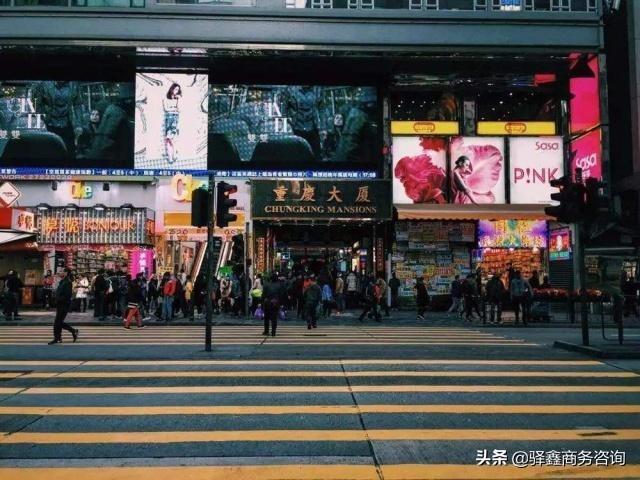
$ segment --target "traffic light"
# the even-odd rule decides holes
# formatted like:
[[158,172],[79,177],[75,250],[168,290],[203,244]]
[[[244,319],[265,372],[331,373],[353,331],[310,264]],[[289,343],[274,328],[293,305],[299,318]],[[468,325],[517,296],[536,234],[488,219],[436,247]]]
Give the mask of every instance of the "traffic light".
[[196,189],[192,192],[191,215],[191,226],[203,227],[208,225],[209,209],[211,198],[209,190],[203,187]]
[[244,236],[241,234],[237,234],[232,237],[232,245],[230,261],[232,263],[242,263],[244,259]]
[[220,228],[224,228],[237,219],[237,215],[229,213],[229,210],[237,205],[237,200],[230,198],[231,195],[237,192],[237,186],[229,184],[225,182],[219,182],[217,185],[216,220],[216,226]]
[[558,205],[545,208],[545,214],[549,216],[554,217],[560,222],[565,223],[572,223],[582,221],[585,214],[585,187],[580,183],[574,183],[570,175],[566,175],[558,179],[549,181],[551,186],[560,190],[551,194],[551,199],[560,203]]
[[608,198],[601,193],[601,191],[606,185],[605,183],[601,182],[595,178],[589,178],[585,181],[586,195],[586,212],[590,219],[594,219],[601,215],[609,213],[609,203]]

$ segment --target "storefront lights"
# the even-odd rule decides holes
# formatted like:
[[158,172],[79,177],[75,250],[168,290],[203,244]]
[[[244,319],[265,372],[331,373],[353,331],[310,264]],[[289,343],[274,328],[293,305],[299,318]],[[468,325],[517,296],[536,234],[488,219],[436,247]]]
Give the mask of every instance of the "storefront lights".
[[38,204],[36,208],[37,208],[38,211],[44,211],[49,210],[50,206],[48,204],[44,203],[39,203],[41,204]]
[[104,204],[100,204],[100,203],[93,206],[94,210],[99,211],[103,211],[107,208],[106,207]]
[[132,210],[134,208],[132,204],[130,203],[126,203],[121,206],[122,211],[123,210]]
[[73,203],[70,203],[66,205],[65,209],[69,211],[74,211],[78,209],[78,205]]

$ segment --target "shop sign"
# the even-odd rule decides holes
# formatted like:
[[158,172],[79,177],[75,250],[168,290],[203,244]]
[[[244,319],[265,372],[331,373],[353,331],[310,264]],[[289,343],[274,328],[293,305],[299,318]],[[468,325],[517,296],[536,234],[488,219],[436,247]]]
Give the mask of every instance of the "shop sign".
[[578,168],[582,169],[582,173],[583,179],[591,178],[602,179],[602,158],[601,131],[598,129],[576,139],[571,142],[571,172],[573,173]]
[[0,187],[0,207],[9,207],[15,203],[19,199],[21,195],[20,191],[10,182],[4,182]]
[[549,256],[549,261],[568,260],[572,258],[571,235],[570,229],[564,227],[563,229],[555,230],[550,233]]
[[455,121],[391,121],[391,133],[394,135],[459,135],[459,123]]
[[550,195],[558,190],[550,186],[550,181],[562,177],[564,160],[562,136],[552,137],[520,138],[510,138],[510,199],[512,204],[547,204],[551,203]]
[[588,130],[594,127],[600,123],[600,97],[599,74],[599,64],[597,54],[588,60],[580,54],[572,54],[569,58],[573,57],[574,63],[570,69],[585,67],[591,71],[592,75],[588,76],[583,74],[574,76],[570,75],[569,84],[570,95],[569,106],[570,131],[572,134]]
[[556,127],[555,122],[525,121],[510,121],[506,122],[490,121],[481,121],[477,123],[477,131],[478,135],[499,135],[516,136],[520,135],[531,136],[556,135]]
[[152,230],[146,217],[146,209],[118,210],[114,209],[99,211],[89,208],[84,209],[68,210],[63,207],[48,210],[41,213],[39,223],[38,242],[48,244],[147,244]]
[[196,189],[207,185],[207,180],[198,179],[194,179],[192,175],[178,174],[172,177],[171,182],[171,197],[178,202],[191,202],[192,198],[192,192]]
[[546,221],[540,220],[504,220],[494,221],[480,220],[478,223],[478,243],[480,248],[547,248],[547,225]]
[[259,273],[266,271],[266,237],[256,237],[256,271]]
[[71,196],[74,199],[79,199],[77,200],[86,199],[91,199],[93,196],[93,187],[82,182],[70,182]]
[[379,220],[391,218],[391,184],[387,181],[322,181],[254,180],[252,184],[252,219],[297,219],[301,220],[312,219],[334,219],[352,220],[375,219]]
[[14,209],[12,210],[11,229],[31,233],[35,231],[35,217],[34,213],[26,211]]
[[131,252],[130,261],[130,274],[134,277],[141,272],[145,274],[145,275],[153,273],[153,250],[149,249],[136,249]]

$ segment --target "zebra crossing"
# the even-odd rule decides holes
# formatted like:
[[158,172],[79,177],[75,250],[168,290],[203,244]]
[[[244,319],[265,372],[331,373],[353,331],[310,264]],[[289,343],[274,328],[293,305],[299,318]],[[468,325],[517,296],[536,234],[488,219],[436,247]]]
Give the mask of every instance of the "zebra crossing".
[[[280,327],[275,337],[261,335],[262,330],[260,326],[237,325],[213,327],[213,345],[259,345],[270,346],[293,345],[382,345],[488,346],[492,347],[509,346],[533,346],[533,343],[471,328],[414,326],[331,326],[310,330],[301,325],[284,325]],[[152,325],[143,329],[125,329],[115,326],[95,326],[79,327],[81,336],[76,344],[72,343],[71,338],[63,337],[63,345],[201,345],[204,340],[204,326],[176,326]],[[51,326],[1,326],[0,331],[0,345],[37,345],[47,343],[52,337]],[[52,348],[62,347],[57,345]]]
[[[591,360],[509,360],[489,355],[484,359],[328,359],[306,358],[297,359],[69,360],[0,360],[0,478],[20,480],[81,478],[85,480],[166,479],[369,480],[429,480],[640,479],[640,373]],[[477,464],[482,451],[494,456],[504,453],[507,463]],[[516,452],[531,453],[532,464],[513,464]],[[596,452],[607,452],[617,463],[597,463]],[[534,462],[543,452],[557,452],[546,461]]]

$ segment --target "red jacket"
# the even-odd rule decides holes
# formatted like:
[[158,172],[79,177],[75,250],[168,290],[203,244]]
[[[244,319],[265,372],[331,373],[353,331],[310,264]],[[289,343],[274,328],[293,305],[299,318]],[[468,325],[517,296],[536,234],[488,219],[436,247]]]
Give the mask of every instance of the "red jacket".
[[176,287],[176,281],[172,279],[166,282],[163,289],[163,295],[166,296],[173,296],[175,295]]

